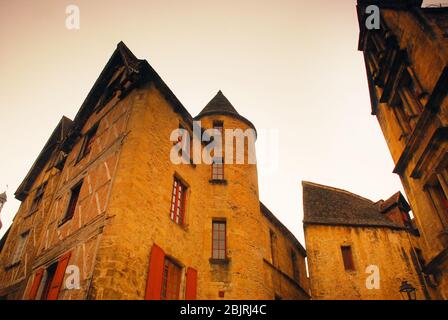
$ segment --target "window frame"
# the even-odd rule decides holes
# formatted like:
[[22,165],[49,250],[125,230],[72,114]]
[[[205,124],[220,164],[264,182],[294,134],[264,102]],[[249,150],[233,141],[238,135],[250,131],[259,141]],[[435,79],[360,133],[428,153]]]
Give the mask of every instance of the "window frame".
[[[211,181],[217,182],[218,181],[225,181],[224,160],[224,156],[223,153],[221,157],[213,157],[213,161],[211,167]],[[225,145],[224,138],[224,121],[220,120],[214,120],[213,123],[213,129],[219,130],[221,134],[221,144],[222,142],[221,150],[223,150]]]
[[445,192],[442,183],[440,174],[435,174],[429,178],[426,183],[424,189],[438,217],[440,222],[443,229],[448,229],[448,196]]
[[[181,179],[175,175],[173,179],[173,186],[171,190],[170,216],[170,219],[176,224],[180,226],[186,226],[186,217],[187,197],[187,193],[189,189],[188,185]],[[179,198],[179,189],[181,189],[181,198]],[[179,207],[179,214],[177,214],[177,210]]]
[[351,245],[341,245],[341,254],[343,262],[344,270],[347,272],[352,272],[356,271],[356,269],[352,247]]
[[[223,158],[217,159],[214,158],[211,167],[211,180],[214,181],[225,181],[224,161]],[[218,170],[218,172],[215,172],[215,170]]]
[[[94,125],[85,133],[83,137],[83,141],[78,155],[76,163],[80,162],[83,159],[91,153],[92,149],[91,144],[92,144],[96,141],[95,140],[99,125],[99,122]],[[91,146],[88,148],[86,147]]]
[[300,280],[300,270],[298,264],[297,255],[294,249],[292,248],[291,247],[290,254],[290,255],[292,266],[293,271],[292,276],[293,274],[293,279],[297,281],[298,283]]
[[[226,219],[218,218],[214,218],[212,221],[212,234],[211,255],[211,259],[214,261],[224,261],[228,260],[227,251],[228,247],[227,240],[227,223]],[[218,226],[217,233],[218,237],[216,239],[215,236],[215,225],[223,225],[224,227],[223,236],[223,240],[220,234],[222,232]],[[215,247],[215,239],[217,242],[218,248]],[[222,251],[224,253],[223,258],[221,255]],[[215,253],[216,251],[217,255],[215,257]]]
[[58,261],[51,263],[46,269],[45,267],[45,272],[44,277],[41,282],[41,288],[39,288],[39,300],[46,300],[48,299],[48,295],[50,291],[51,285],[56,274],[56,272],[58,265]]
[[269,235],[270,233],[270,244],[271,258],[271,262],[273,266],[277,266],[278,250],[277,240],[277,236],[273,230],[270,230]]
[[46,185],[47,187],[47,182],[43,182],[36,190],[36,192],[32,201],[29,213],[29,215],[39,210],[40,205],[42,202],[45,193]]
[[[163,270],[162,277],[162,285],[161,292],[160,296],[161,300],[180,300],[181,287],[182,283],[182,278],[183,268],[177,261],[170,257],[166,256],[164,260]],[[171,284],[173,273],[170,273],[170,271],[174,272],[177,279],[173,281],[176,281],[175,286],[175,291],[168,290],[169,286],[172,286],[172,282]],[[175,298],[167,295],[171,294],[170,295],[175,292]]]
[[12,262],[11,265],[15,265],[19,263],[20,263],[21,259],[26,248],[30,233],[30,229],[26,231],[21,233],[19,237],[19,242],[16,244],[15,249],[11,258]]
[[[80,199],[80,195],[83,184],[83,180],[81,180],[75,184],[70,190],[70,197],[63,217],[60,223],[60,225],[62,225],[66,222],[71,220],[74,216],[76,212],[76,208],[78,204]],[[76,200],[72,200],[75,199],[74,195],[74,191],[76,191]]]

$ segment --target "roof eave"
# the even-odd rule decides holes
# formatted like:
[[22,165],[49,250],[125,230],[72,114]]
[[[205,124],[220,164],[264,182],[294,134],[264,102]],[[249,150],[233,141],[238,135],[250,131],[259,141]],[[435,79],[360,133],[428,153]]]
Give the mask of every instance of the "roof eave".
[[309,225],[310,225],[332,226],[337,227],[368,228],[386,228],[401,231],[409,231],[409,229],[405,227],[403,227],[396,225],[377,224],[375,223],[369,224],[371,223],[346,223],[340,222],[342,223],[335,222],[317,221],[303,220],[303,224],[304,228]]
[[307,255],[306,250],[303,246],[299,241],[292,233],[275,215],[260,201],[260,208],[262,213],[273,223],[278,226],[281,230],[285,232],[285,235],[291,239],[296,245],[303,256],[306,257]]

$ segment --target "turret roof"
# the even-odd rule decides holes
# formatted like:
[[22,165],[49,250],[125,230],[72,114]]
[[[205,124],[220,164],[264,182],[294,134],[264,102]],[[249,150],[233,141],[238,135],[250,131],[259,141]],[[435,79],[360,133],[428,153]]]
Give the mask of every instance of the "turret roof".
[[218,92],[210,101],[204,108],[194,119],[197,120],[205,116],[214,115],[227,115],[232,116],[241,120],[246,123],[255,130],[255,126],[248,120],[244,117],[240,115],[228,99],[227,99],[220,89]]

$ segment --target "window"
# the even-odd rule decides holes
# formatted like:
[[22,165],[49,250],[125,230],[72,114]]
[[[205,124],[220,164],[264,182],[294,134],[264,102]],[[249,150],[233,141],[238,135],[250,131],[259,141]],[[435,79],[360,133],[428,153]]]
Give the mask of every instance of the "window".
[[82,185],[82,181],[81,181],[71,189],[71,193],[69,202],[66,213],[62,221],[62,223],[67,221],[71,219],[74,215],[77,203],[78,203],[79,196]]
[[175,300],[179,299],[180,286],[181,280],[181,274],[182,268],[169,258],[166,258],[164,262],[164,266],[162,284],[162,288],[161,299],[166,300]]
[[170,216],[173,221],[179,225],[183,225],[185,221],[186,195],[187,188],[179,179],[175,177],[174,179],[172,195],[171,211]]
[[415,248],[415,252],[418,263],[419,263],[421,268],[419,269],[423,269],[426,265],[426,262],[424,258],[422,250],[418,248]]
[[437,180],[433,188],[434,193],[439,203],[442,212],[443,211],[446,215],[448,212],[448,200],[446,195],[444,191],[440,182],[438,181]]
[[95,140],[95,136],[98,128],[98,124],[96,124],[85,134],[84,138],[79,155],[77,161],[79,161],[88,155],[91,151],[93,144]]
[[30,213],[31,213],[35,212],[38,208],[43,198],[44,192],[46,185],[46,183],[43,183],[42,185],[37,188],[36,193],[31,205]]
[[179,130],[180,130],[177,142],[174,144],[180,144],[181,147],[179,151],[179,156],[182,157],[191,163],[193,158],[192,155],[193,150],[192,145],[192,140],[193,138],[189,130],[184,127],[180,122],[179,124]]
[[392,108],[401,131],[401,135],[398,140],[400,140],[407,137],[411,132],[412,130],[409,121],[410,116],[407,111],[404,107],[403,105],[400,100],[400,102],[393,106]]
[[224,180],[224,167],[223,160],[224,159],[221,158],[213,160],[212,167],[212,180]]
[[27,240],[29,235],[29,231],[26,231],[20,235],[17,245],[12,258],[12,263],[14,264],[20,262],[22,256],[25,248],[26,246]]
[[223,132],[224,130],[223,125],[223,121],[213,121],[213,128],[219,130],[221,134],[222,139],[223,137]]
[[355,269],[353,259],[352,251],[351,246],[342,246],[341,249],[344,266],[345,270],[348,271],[354,271]]
[[297,263],[297,259],[295,251],[292,248],[291,251],[291,259],[293,274],[293,278],[297,281],[301,280],[300,279],[300,275],[299,270]]
[[448,185],[444,174],[438,174],[431,178],[426,187],[429,196],[435,208],[441,222],[444,228],[448,228],[448,200],[446,191],[448,191]]
[[58,263],[56,262],[51,265],[46,269],[43,283],[43,287],[42,292],[40,296],[40,300],[47,300],[48,296],[56,271]]
[[212,226],[212,259],[219,260],[224,260],[227,258],[226,251],[226,221],[221,221],[217,220],[219,221],[213,221]]
[[[214,157],[214,159],[212,165],[212,180],[218,181],[220,180],[224,180],[224,164],[223,157]],[[223,135],[224,130],[223,125],[223,121],[213,121],[213,128],[219,131],[221,135],[221,140],[223,146],[224,144],[224,133]]]
[[273,265],[276,266],[277,262],[277,238],[275,234],[271,229],[270,231],[270,237],[271,255],[271,260]]

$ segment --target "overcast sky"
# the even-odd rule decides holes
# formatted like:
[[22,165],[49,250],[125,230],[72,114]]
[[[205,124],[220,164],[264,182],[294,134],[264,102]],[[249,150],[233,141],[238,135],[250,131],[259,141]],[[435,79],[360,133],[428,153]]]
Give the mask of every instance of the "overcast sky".
[[[1,214],[3,225],[0,236],[6,232],[20,204],[13,195],[63,114],[73,118],[119,41],[123,40],[138,58],[147,59],[194,117],[220,89],[239,112],[253,122],[259,131],[259,144],[270,145],[270,155],[278,154],[278,168],[274,171],[259,167],[260,198],[303,243],[301,181],[306,180],[346,189],[376,201],[387,198],[402,188],[399,179],[392,172],[394,166],[376,119],[370,115],[370,104],[362,55],[357,49],[358,28],[354,0],[276,0],[238,1],[193,0],[183,1],[43,0],[0,0],[0,109],[1,156],[0,161],[0,192],[7,188],[8,200]],[[67,30],[65,7],[74,3],[80,7],[80,31]],[[268,143],[271,132],[277,132],[279,145]],[[266,160],[269,154],[260,152],[259,158]]]

